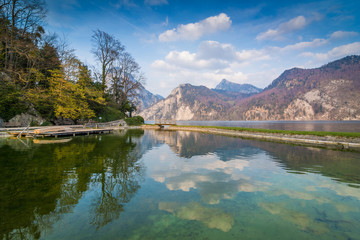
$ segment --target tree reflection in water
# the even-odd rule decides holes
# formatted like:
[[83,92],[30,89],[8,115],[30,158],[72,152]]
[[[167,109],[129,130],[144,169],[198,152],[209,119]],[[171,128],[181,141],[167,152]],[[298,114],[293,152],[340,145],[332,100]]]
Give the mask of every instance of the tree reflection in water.
[[143,178],[144,166],[139,160],[143,153],[139,143],[143,134],[143,130],[132,130],[127,132],[121,132],[117,135],[77,137],[68,143],[48,145],[33,146],[27,149],[19,149],[17,140],[9,140],[0,147],[0,209],[1,213],[0,220],[0,235],[2,239],[39,239],[43,233],[62,218],[66,213],[71,212],[87,190],[96,186],[98,193],[93,200],[91,224],[99,228],[119,217],[125,203],[129,202],[135,193],[140,187],[140,182]]
[[138,151],[134,151],[137,145],[130,134],[127,138],[122,138],[121,148],[115,149],[111,153],[113,157],[102,159],[103,163],[103,167],[102,171],[94,175],[92,182],[97,185],[96,189],[102,189],[97,194],[91,210],[93,216],[91,223],[98,228],[104,226],[113,220],[118,218],[123,209],[124,204],[130,201],[136,191],[140,188],[139,181],[142,177],[144,167],[138,161],[142,154]]
[[[313,227],[318,220],[325,221],[337,219],[336,228],[350,219],[357,225],[354,205],[360,197],[360,193],[354,187],[359,187],[360,181],[359,175],[360,167],[358,153],[334,151],[307,147],[248,140],[223,136],[189,132],[151,131],[139,131],[120,132],[116,135],[76,137],[71,142],[56,144],[32,145],[30,140],[25,141],[30,148],[17,140],[7,140],[0,142],[0,239],[36,239],[45,238],[66,239],[61,234],[71,234],[78,231],[84,239],[86,234],[100,235],[105,233],[118,238],[132,236],[136,238],[157,238],[162,234],[183,232],[185,237],[194,222],[183,224],[187,220],[196,220],[210,229],[220,230],[224,233],[256,226],[241,219],[240,210],[261,220],[267,219],[264,213],[294,224],[302,231],[310,231],[325,232],[322,222]],[[145,163],[147,163],[147,176],[156,180],[147,182],[138,197],[134,198],[144,178]],[[290,202],[283,206],[275,203],[276,209],[269,199],[275,200],[280,199]],[[154,146],[158,146],[147,155],[141,160],[143,154]],[[322,216],[322,211],[328,211],[330,218]],[[158,205],[161,212],[154,211],[156,203],[163,203]],[[345,230],[356,229],[350,225],[343,226]],[[154,224],[153,219],[165,219],[165,222],[158,221]],[[303,176],[292,173],[310,173]],[[355,230],[350,236],[359,236]],[[75,220],[83,219],[73,225]],[[157,224],[162,228],[153,228]],[[54,232],[48,234],[52,227]],[[132,200],[132,204],[125,205]],[[338,218],[342,214],[345,218]]]

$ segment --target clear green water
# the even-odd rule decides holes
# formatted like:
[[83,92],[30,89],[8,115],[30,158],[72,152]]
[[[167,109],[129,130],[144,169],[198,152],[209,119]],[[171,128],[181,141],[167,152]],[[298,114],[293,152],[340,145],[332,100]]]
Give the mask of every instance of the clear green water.
[[30,140],[0,139],[0,235],[2,239],[360,239],[360,153],[355,153],[247,140],[229,137],[188,132],[148,131],[137,130],[108,135],[77,137],[66,143],[37,144]]

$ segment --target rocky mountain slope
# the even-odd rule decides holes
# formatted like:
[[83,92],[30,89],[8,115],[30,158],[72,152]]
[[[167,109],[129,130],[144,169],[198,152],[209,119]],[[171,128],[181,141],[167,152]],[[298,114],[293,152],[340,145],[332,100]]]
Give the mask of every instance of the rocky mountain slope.
[[295,68],[287,70],[276,79],[261,93],[240,101],[233,107],[229,111],[234,113],[239,119],[246,120],[360,120],[360,56],[349,56],[314,69],[305,69]]
[[222,90],[226,91],[237,92],[245,94],[251,94],[251,95],[259,93],[263,90],[250,84],[239,84],[231,82],[225,79],[223,79],[215,88],[215,90]]
[[150,107],[161,100],[162,100],[165,98],[159,95],[155,95],[149,91],[145,89],[145,88],[142,84],[138,90],[137,89],[138,93],[138,96],[137,96],[135,101],[137,106],[138,106],[138,111],[140,111]]
[[255,95],[219,90],[212,90],[202,86],[198,87],[187,84],[181,85],[173,91],[168,97],[140,113],[147,120],[160,119],[195,120],[360,120],[360,56],[349,56],[314,69],[305,69],[295,68],[287,70],[276,79],[263,91]]
[[209,120],[207,119],[219,120],[226,116],[228,109],[241,99],[248,96],[240,93],[232,94],[222,94],[212,90],[204,86],[194,86],[190,84],[183,84],[173,90],[169,96],[165,99],[160,101],[151,107],[145,110],[140,113],[146,120],[163,119],[190,120],[196,119],[199,120]]

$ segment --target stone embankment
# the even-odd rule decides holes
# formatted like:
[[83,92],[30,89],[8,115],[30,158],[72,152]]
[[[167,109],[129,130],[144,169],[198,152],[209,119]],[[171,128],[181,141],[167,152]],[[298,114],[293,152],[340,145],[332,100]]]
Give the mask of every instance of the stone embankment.
[[[250,132],[233,130],[210,128],[193,127],[179,126],[171,126],[165,129],[169,130],[188,131],[193,131],[207,133],[225,135],[232,136],[236,136],[246,138],[255,139],[285,143],[315,146],[335,148],[338,149],[348,149],[353,150],[360,151],[360,138],[354,138],[327,136],[303,135],[283,134],[273,133]],[[143,128],[146,129],[158,129],[158,126],[144,125]]]

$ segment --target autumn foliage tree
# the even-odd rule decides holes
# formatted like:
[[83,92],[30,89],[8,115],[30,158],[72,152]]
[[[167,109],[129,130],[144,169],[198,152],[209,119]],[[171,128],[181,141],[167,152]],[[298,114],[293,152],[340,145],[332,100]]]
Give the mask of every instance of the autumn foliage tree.
[[63,123],[65,119],[75,122],[97,118],[103,114],[108,116],[103,118],[110,121],[123,117],[125,112],[132,112],[135,108],[132,99],[143,78],[139,75],[140,67],[130,55],[124,51],[124,46],[114,37],[100,30],[95,30],[92,39],[94,45],[92,51],[100,66],[97,71],[92,74],[88,67],[77,58],[69,45],[55,34],[46,34],[43,27],[46,14],[45,1],[41,0],[0,0],[0,119],[7,121],[16,115],[23,113],[39,116],[48,121],[55,123]]
[[89,72],[87,68],[78,60],[77,82],[73,82],[67,81],[63,72],[59,70],[52,71],[51,76],[49,80],[50,86],[49,91],[49,95],[52,100],[54,108],[54,113],[57,118],[71,119],[76,122],[79,120],[84,120],[92,118],[96,116],[95,112],[89,107],[93,104],[97,104],[104,105],[105,101],[100,91],[93,87]]

